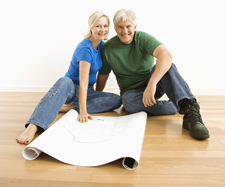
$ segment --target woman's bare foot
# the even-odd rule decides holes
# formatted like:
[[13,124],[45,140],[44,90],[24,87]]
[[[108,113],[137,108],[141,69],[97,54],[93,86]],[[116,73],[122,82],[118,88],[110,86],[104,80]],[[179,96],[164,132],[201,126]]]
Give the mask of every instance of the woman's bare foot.
[[34,139],[34,135],[36,134],[38,127],[34,124],[30,123],[26,129],[16,140],[18,143],[24,144],[28,144]]
[[64,104],[60,110],[59,113],[65,113],[69,111],[70,109],[74,109],[73,103],[72,102],[68,104]]

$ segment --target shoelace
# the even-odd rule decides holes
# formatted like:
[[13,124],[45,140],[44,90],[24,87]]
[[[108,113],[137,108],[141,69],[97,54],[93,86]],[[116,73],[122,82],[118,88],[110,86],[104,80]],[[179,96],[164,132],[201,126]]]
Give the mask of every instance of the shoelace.
[[186,111],[185,116],[187,117],[192,121],[198,121],[202,123],[203,123],[202,120],[201,115],[199,111],[199,107],[195,102],[191,102],[190,104],[189,102],[188,109]]

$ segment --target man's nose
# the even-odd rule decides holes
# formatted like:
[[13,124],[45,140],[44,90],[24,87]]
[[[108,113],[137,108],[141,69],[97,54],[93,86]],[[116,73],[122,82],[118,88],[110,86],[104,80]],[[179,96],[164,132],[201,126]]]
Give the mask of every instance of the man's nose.
[[125,32],[126,34],[128,30],[125,26],[123,29],[124,34]]

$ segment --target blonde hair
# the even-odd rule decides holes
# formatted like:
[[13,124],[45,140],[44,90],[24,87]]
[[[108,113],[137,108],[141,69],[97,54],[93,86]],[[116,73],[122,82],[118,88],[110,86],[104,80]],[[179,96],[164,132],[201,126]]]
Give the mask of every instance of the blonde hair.
[[91,34],[91,30],[95,24],[98,20],[99,19],[104,16],[105,17],[106,17],[108,22],[108,26],[110,26],[110,21],[109,17],[105,14],[99,11],[97,11],[93,13],[89,18],[88,22],[89,30],[85,35],[85,36],[83,37],[88,38],[90,37],[92,33]]
[[122,9],[118,10],[115,14],[113,19],[114,27],[116,27],[116,25],[122,18],[122,21],[131,20],[136,26],[136,17],[133,11],[125,9]]

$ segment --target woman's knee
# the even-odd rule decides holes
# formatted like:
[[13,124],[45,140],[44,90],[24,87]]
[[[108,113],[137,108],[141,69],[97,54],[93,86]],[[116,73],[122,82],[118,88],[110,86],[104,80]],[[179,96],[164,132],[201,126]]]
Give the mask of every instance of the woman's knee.
[[61,79],[60,77],[56,83],[57,85],[64,86],[69,86],[73,84],[73,81],[68,77],[61,77]]
[[66,77],[61,77],[61,79],[60,77],[56,83],[55,83],[53,87],[57,88],[60,92],[60,93],[64,93],[64,94],[69,96],[69,95],[74,93],[75,91],[75,87],[73,82],[70,78]]

